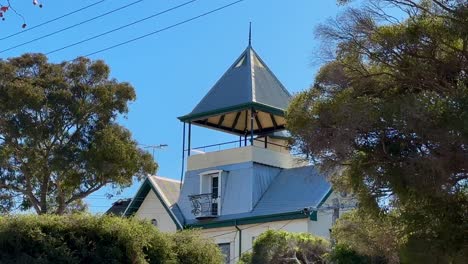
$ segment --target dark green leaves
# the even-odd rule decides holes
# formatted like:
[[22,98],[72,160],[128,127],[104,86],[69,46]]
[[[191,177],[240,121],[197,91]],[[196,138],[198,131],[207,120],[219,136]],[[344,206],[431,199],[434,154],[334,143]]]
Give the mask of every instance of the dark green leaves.
[[[317,76],[313,88],[298,95],[290,105],[287,116],[288,124],[298,147],[326,169],[340,167],[342,174],[333,177],[335,189],[352,190],[359,199],[362,215],[354,219],[357,224],[363,219],[384,229],[387,223],[399,230],[398,236],[407,236],[407,240],[394,250],[419,254],[406,249],[406,245],[421,249],[415,241],[430,244],[432,249],[443,259],[450,259],[466,249],[466,239],[459,235],[468,224],[468,217],[463,213],[468,203],[467,191],[468,187],[468,31],[468,6],[462,1],[413,1],[371,0],[363,9],[350,9],[334,20],[318,28],[318,34],[334,52],[334,60],[323,66]],[[384,7],[389,4],[407,13],[406,19],[396,20]],[[370,246],[377,243],[374,239],[364,239]],[[348,237],[353,236],[353,229],[349,229]],[[388,222],[390,217],[398,220]],[[449,248],[444,245],[458,245]]]
[[59,64],[48,63],[46,56],[39,54],[27,54],[0,62],[0,128],[0,194],[10,196],[13,204],[29,204],[39,213],[55,212],[60,214],[65,212],[68,205],[79,203],[83,198],[107,184],[120,187],[129,186],[133,176],[141,177],[156,171],[156,166],[148,153],[141,151],[131,137],[130,132],[116,123],[116,118],[128,111],[127,104],[136,99],[133,87],[127,83],[121,83],[109,78],[110,68],[103,62],[80,58],[73,61]]

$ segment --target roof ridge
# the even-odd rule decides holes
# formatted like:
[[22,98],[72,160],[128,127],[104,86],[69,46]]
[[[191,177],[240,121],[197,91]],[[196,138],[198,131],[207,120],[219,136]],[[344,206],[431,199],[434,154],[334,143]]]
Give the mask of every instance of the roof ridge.
[[248,59],[249,66],[248,64],[250,71],[249,69],[250,79],[250,87],[251,99],[253,102],[257,102],[255,90],[256,89],[255,84],[255,67],[252,56],[255,54],[253,52],[252,54],[253,49],[250,44],[247,49],[248,49],[248,55],[249,61]]
[[174,179],[160,176],[156,175],[151,175],[148,177],[152,177],[162,180],[167,181],[171,181],[177,183],[182,183],[178,180]]

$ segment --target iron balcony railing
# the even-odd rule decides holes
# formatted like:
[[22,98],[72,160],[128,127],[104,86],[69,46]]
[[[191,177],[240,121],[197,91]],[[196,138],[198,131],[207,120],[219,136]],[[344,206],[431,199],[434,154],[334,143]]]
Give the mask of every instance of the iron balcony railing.
[[206,194],[189,195],[188,197],[192,204],[192,213],[197,219],[218,217],[218,206],[220,197],[212,193],[204,193]]
[[[221,143],[208,145],[192,148],[189,150],[195,154],[201,154],[214,151],[218,151],[246,146],[251,143],[245,144],[244,145],[243,141],[236,140],[236,141],[223,142]],[[257,147],[269,148],[276,147],[279,152],[289,153],[291,147],[288,145],[279,144],[256,138],[254,141]],[[188,149],[184,149],[184,151],[188,152]]]

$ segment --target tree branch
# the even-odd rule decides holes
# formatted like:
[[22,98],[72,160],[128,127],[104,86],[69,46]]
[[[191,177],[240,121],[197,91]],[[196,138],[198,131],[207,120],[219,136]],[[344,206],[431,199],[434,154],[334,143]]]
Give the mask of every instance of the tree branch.
[[111,182],[104,182],[95,185],[89,188],[88,190],[80,192],[77,194],[73,195],[70,199],[65,202],[66,205],[68,205],[73,202],[84,198],[90,194],[98,190],[102,187]]

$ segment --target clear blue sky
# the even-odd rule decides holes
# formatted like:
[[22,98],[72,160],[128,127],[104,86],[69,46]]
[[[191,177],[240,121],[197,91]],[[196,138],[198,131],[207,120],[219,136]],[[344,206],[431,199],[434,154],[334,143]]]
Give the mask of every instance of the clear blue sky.
[[[138,143],[150,145],[169,144],[168,148],[155,152],[160,168],[157,175],[179,179],[181,168],[182,124],[176,117],[189,113],[210,88],[246,47],[248,39],[248,25],[251,20],[253,25],[252,40],[253,47],[285,86],[293,94],[309,87],[319,66],[316,57],[320,43],[314,36],[314,27],[337,15],[342,8],[337,5],[335,0],[246,0],[224,10],[124,46],[90,56],[94,59],[103,59],[112,69],[111,75],[118,80],[131,83],[136,88],[137,100],[130,105],[130,112],[126,118],[121,118],[120,122],[129,129]],[[0,54],[1,58],[17,56],[27,52],[47,52],[150,15],[182,3],[187,0],[145,0],[126,9],[53,36]],[[168,26],[231,2],[227,0],[200,0],[177,10],[103,37],[50,55],[50,61],[57,62],[71,59]],[[107,0],[90,9],[8,39],[0,41],[0,49],[3,50],[132,2],[136,0]],[[44,7],[40,9],[32,4],[30,0],[11,0],[12,4],[26,19],[29,27],[98,1],[94,0],[66,1],[43,0]],[[103,197],[108,188],[93,195],[87,199],[93,212],[104,212],[117,197],[132,197],[140,184],[136,183],[120,195],[108,200]],[[226,141],[232,137],[200,128],[194,128],[192,146],[206,145]],[[22,20],[9,10],[4,21],[0,23],[0,38],[21,30]]]

